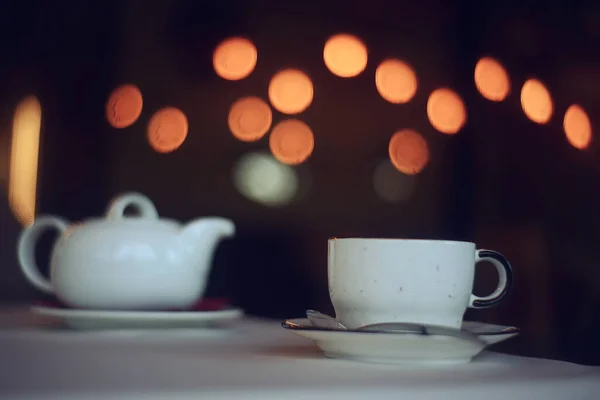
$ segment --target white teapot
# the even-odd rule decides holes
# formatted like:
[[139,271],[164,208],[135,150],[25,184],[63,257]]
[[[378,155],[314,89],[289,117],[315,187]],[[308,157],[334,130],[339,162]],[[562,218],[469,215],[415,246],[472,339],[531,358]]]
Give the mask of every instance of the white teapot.
[[[105,218],[92,219],[72,225],[57,216],[41,216],[22,231],[18,244],[18,257],[22,271],[31,284],[45,293],[53,294],[66,305],[79,308],[117,310],[184,309],[193,306],[202,296],[206,287],[213,254],[220,240],[234,235],[235,227],[233,222],[225,218],[213,217],[198,218],[184,225],[172,220],[159,218],[153,203],[146,197],[138,193],[128,193],[115,198],[111,203]],[[35,246],[41,233],[49,229],[57,229],[61,234],[52,249],[49,280],[40,273],[35,261]],[[124,217],[124,211],[129,206],[134,207],[140,214],[136,217]]]

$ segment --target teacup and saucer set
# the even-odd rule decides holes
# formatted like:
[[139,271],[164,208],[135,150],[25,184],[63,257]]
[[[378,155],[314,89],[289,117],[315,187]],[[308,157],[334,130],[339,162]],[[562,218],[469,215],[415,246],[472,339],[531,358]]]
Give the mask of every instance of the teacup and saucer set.
[[[474,243],[454,241],[389,239],[345,238],[328,240],[328,279],[329,293],[336,314],[334,318],[313,310],[307,310],[307,318],[288,319],[281,324],[291,332],[315,342],[327,357],[372,362],[420,365],[466,364],[487,347],[516,336],[519,332],[519,328],[462,320],[467,308],[481,309],[497,305],[507,294],[512,284],[512,269],[508,261],[496,251],[476,249]],[[476,264],[487,261],[495,267],[499,276],[497,288],[489,296],[479,297],[472,293]]]
[[[71,328],[80,329],[103,329],[192,328],[213,326],[217,323],[241,317],[243,313],[240,309],[228,306],[225,302],[202,299],[207,283],[214,252],[220,241],[235,234],[235,225],[228,219],[217,217],[199,218],[185,224],[172,220],[160,218],[154,205],[148,198],[138,193],[127,193],[113,199],[104,218],[91,219],[75,224],[70,224],[61,218],[49,215],[36,218],[35,222],[22,231],[18,244],[18,257],[22,271],[30,283],[44,293],[55,296],[56,303],[32,306],[33,313],[58,319]],[[41,274],[35,260],[35,246],[41,234],[50,229],[56,230],[60,235],[52,248],[49,280]],[[128,206],[138,212],[135,217],[124,215]]]

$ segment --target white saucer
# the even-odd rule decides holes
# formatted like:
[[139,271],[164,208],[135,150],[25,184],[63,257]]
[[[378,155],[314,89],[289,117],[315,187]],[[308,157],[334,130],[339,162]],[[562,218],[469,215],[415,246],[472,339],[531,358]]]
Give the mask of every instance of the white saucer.
[[519,333],[519,329],[514,327],[502,326],[476,322],[463,322],[462,335],[450,336],[429,333],[425,326],[420,332],[389,332],[340,330],[313,326],[307,318],[287,319],[282,323],[283,327],[298,335],[312,340],[324,352],[326,357],[385,363],[436,365],[468,363],[487,346],[503,341],[515,336]]
[[243,310],[236,308],[227,308],[220,310],[208,311],[116,311],[73,309],[53,307],[34,306],[30,308],[33,313],[58,319],[68,326],[74,329],[84,330],[107,329],[153,329],[176,328],[204,328],[212,326],[217,323],[238,318],[243,315]]

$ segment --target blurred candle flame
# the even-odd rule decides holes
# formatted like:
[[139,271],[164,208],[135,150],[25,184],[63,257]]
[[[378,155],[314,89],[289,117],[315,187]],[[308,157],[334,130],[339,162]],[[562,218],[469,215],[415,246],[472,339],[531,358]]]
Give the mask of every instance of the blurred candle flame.
[[156,112],[151,118],[148,124],[147,131],[148,140],[151,146],[156,152],[163,153],[169,153],[175,151],[182,145],[186,138],[188,133],[188,121],[186,116],[180,109],[173,107],[165,107]]
[[257,47],[248,39],[241,37],[232,37],[223,41],[218,45],[213,54],[213,67],[218,76],[224,79],[234,81],[243,79],[247,77],[252,73],[256,66],[258,57]]
[[510,79],[505,69],[500,63],[500,62],[490,57],[483,57],[477,62],[474,73],[474,80],[478,90],[484,98],[492,101],[499,102],[505,99],[508,95],[510,91]]
[[376,88],[381,97],[387,101],[394,104],[401,104],[409,102],[414,96],[417,90],[417,78],[413,68],[403,61],[396,59],[387,59],[380,63],[376,70],[375,77]]
[[344,78],[350,78],[358,75],[364,71],[367,65],[368,56],[366,46],[360,39],[353,35],[349,34],[336,34],[328,39],[325,44],[323,52],[324,63],[329,70],[335,75]]
[[521,102],[522,108],[527,117],[532,121],[539,124],[545,124],[549,122],[554,112],[554,105],[550,93],[543,83],[536,79],[528,79],[523,85],[521,91]]
[[106,104],[106,117],[110,125],[116,128],[125,128],[130,126],[135,123],[141,114],[143,106],[143,99],[142,94],[137,86],[130,84],[126,84],[118,87],[111,92]]
[[269,137],[269,147],[274,157],[281,162],[290,165],[297,165],[302,163],[308,159],[314,150],[314,139],[313,132],[307,124],[297,119],[288,119],[278,123],[273,129]]
[[21,224],[26,225],[33,223],[35,217],[38,167],[39,143],[41,124],[41,106],[36,96],[29,96],[20,102],[15,111],[13,122],[9,178],[9,204],[14,214]]
[[431,124],[435,129],[445,134],[456,134],[463,127],[466,122],[467,116],[466,108],[460,96],[453,91],[447,88],[441,88],[433,91],[430,95],[427,104],[427,114]]
[[577,104],[572,104],[567,110],[564,116],[563,125],[566,137],[571,145],[576,148],[582,150],[588,147],[592,139],[592,130],[590,121],[588,115],[581,106]]
[[391,163],[401,172],[408,175],[414,175],[420,173],[429,162],[429,148],[427,142],[423,136],[414,130],[408,129],[403,129],[396,132],[390,140],[388,150]]
[[295,69],[285,69],[275,74],[271,79],[268,89],[268,93],[269,99],[273,107],[279,111],[286,114],[297,114],[302,112],[308,108],[313,100],[313,84],[310,78],[302,71]]
[[251,96],[238,99],[234,102],[230,109],[228,117],[228,126],[234,137],[245,142],[253,142],[261,139],[267,132],[270,128],[272,123],[272,111],[268,104],[259,97]]

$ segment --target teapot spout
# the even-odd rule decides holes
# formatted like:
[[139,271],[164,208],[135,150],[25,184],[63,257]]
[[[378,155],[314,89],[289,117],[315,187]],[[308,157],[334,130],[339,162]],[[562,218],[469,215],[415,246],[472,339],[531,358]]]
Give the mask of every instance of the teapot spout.
[[234,236],[235,232],[235,225],[231,220],[219,217],[206,217],[197,219],[186,224],[181,230],[179,234],[179,244],[180,250],[190,258],[190,263],[197,265],[206,271],[208,271],[215,250],[221,240]]

